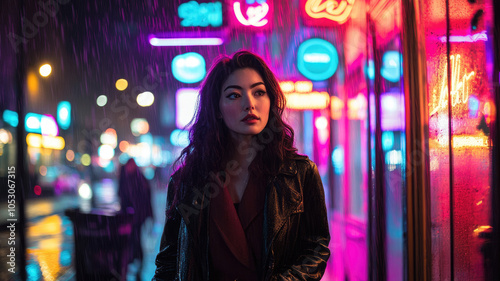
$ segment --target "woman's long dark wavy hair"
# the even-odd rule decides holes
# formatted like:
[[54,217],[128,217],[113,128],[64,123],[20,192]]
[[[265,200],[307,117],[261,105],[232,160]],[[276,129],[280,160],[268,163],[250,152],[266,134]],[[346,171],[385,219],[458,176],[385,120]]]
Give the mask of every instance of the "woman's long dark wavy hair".
[[260,134],[267,134],[255,138],[259,146],[263,147],[253,162],[258,162],[255,166],[259,167],[259,171],[269,176],[276,174],[283,160],[296,154],[297,150],[294,146],[294,131],[282,118],[286,102],[285,97],[275,76],[262,58],[248,51],[239,51],[231,57],[223,56],[216,60],[213,64],[201,87],[197,113],[193,120],[189,135],[190,143],[181,153],[173,165],[177,170],[174,179],[175,195],[172,207],[176,205],[177,201],[188,190],[180,190],[181,186],[188,187],[197,186],[202,187],[210,172],[217,173],[224,170],[226,163],[232,159],[230,154],[235,144],[232,144],[229,130],[220,116],[219,102],[223,84],[231,73],[239,69],[250,68],[258,72],[262,78],[271,103],[268,122],[265,128]]

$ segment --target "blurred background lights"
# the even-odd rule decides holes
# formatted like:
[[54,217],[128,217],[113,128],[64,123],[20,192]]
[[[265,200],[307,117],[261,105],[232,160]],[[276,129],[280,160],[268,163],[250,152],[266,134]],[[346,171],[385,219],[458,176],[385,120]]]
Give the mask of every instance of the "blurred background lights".
[[131,122],[131,131],[134,136],[138,136],[142,134],[145,134],[149,132],[149,125],[148,121],[144,118],[134,118]]
[[91,158],[89,154],[83,154],[81,157],[81,164],[85,166],[89,166],[91,163]]
[[8,124],[13,127],[17,127],[18,123],[19,123],[18,116],[17,112],[9,110],[5,110],[3,113],[3,118],[4,122]]
[[74,160],[75,156],[74,151],[72,150],[68,150],[66,153],[66,159],[71,162],[72,161]]
[[41,121],[41,115],[39,114],[31,113],[27,113],[25,119],[25,128],[27,132],[40,133],[41,133],[41,129],[40,125]]
[[387,151],[392,149],[394,144],[394,133],[391,131],[385,131],[383,132],[382,133],[382,146],[383,150]]
[[174,77],[179,81],[185,83],[195,83],[200,81],[204,78],[206,74],[206,70],[205,59],[200,54],[193,52],[188,52],[188,53],[177,55],[172,61],[172,72]]
[[3,144],[7,144],[12,142],[12,136],[10,132],[2,128],[1,130],[0,128],[0,143]]
[[185,146],[189,145],[189,131],[185,130],[176,129],[174,130],[173,130],[170,136],[170,141],[172,145],[182,147],[187,147]]
[[478,98],[475,96],[470,95],[468,100],[469,116],[469,117],[474,118],[478,116],[479,102]]
[[106,131],[101,134],[100,139],[101,143],[104,144],[110,145],[112,148],[116,148],[117,144],[117,135],[116,130],[115,130],[112,128],[108,128]]
[[39,89],[39,78],[36,74],[35,72],[30,71],[27,75],[27,87],[28,93],[31,97],[35,97],[38,95]]
[[51,136],[57,136],[59,132],[57,124],[55,118],[51,115],[42,115],[40,125],[41,129],[41,133],[42,135]]
[[109,160],[113,158],[115,153],[114,148],[109,145],[105,144],[99,146],[98,151],[99,158],[100,157],[106,160]]
[[105,95],[100,95],[96,100],[97,105],[101,107],[105,106],[107,103],[107,96]]
[[68,129],[71,123],[71,106],[70,102],[66,101],[62,101],[58,104],[57,111],[57,122],[61,128],[65,130]]
[[118,79],[115,84],[117,90],[122,91],[124,91],[128,86],[128,81],[126,79],[120,78],[122,79]]
[[154,102],[154,97],[153,93],[149,92],[143,92],[137,96],[137,103],[142,107],[146,107],[151,106]]
[[144,170],[144,175],[147,180],[151,180],[153,179],[155,174],[155,170],[151,167],[146,167]]
[[199,98],[199,89],[193,88],[179,88],[176,93],[176,126],[180,129],[184,129],[189,123],[193,118],[195,114],[197,109],[197,105]]
[[128,152],[127,151],[130,145],[129,142],[125,141],[121,141],[119,144],[119,147],[120,151],[124,152]]
[[318,130],[322,130],[326,129],[328,125],[328,120],[323,116],[319,116],[315,121],[315,125]]
[[402,54],[397,51],[388,51],[384,53],[382,60],[381,76],[387,80],[394,83],[399,81],[402,74]]
[[84,182],[80,184],[78,188],[78,193],[81,198],[86,199],[91,199],[92,197],[92,191],[90,187],[87,183]]
[[46,176],[47,172],[47,167],[43,165],[42,164],[39,168],[39,174],[42,176]]
[[46,64],[42,65],[39,69],[39,72],[41,76],[46,77],[50,75],[52,71],[52,68],[50,64]]
[[342,174],[344,170],[344,152],[343,147],[339,145],[335,147],[332,153],[332,163],[334,168],[335,174]]

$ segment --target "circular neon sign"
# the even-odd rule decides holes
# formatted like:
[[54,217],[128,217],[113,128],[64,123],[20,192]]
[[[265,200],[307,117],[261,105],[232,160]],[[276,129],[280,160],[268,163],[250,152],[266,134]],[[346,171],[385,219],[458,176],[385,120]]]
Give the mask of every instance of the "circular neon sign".
[[205,77],[206,73],[206,68],[205,59],[199,53],[193,52],[189,52],[187,53],[178,55],[173,59],[172,64],[172,72],[174,77],[179,81],[185,83],[195,83],[201,81]]
[[317,38],[313,38],[305,41],[298,47],[297,61],[297,65],[299,72],[310,80],[317,81],[325,80],[331,77],[337,70],[339,60],[336,48],[329,42],[325,40]]

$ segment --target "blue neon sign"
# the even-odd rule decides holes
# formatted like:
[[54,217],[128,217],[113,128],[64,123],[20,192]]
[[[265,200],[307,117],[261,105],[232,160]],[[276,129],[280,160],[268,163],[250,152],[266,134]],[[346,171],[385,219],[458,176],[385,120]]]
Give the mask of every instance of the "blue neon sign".
[[195,52],[187,52],[189,53],[182,54],[175,57],[172,62],[172,68],[173,76],[179,81],[185,83],[195,83],[201,81],[205,77],[206,73],[206,66],[205,59],[199,54]]
[[61,128],[65,130],[68,129],[71,123],[71,106],[70,102],[66,101],[62,101],[58,104],[57,111],[57,122]]
[[178,10],[178,15],[182,20],[180,25],[186,27],[193,26],[206,27],[210,25],[214,27],[219,27],[223,24],[222,9],[222,5],[220,2],[206,3],[199,3],[195,1],[191,1],[179,5]]
[[299,72],[309,79],[315,81],[325,80],[331,77],[337,70],[339,60],[336,48],[329,42],[325,40],[317,38],[313,38],[305,41],[298,47],[297,61],[297,65]]
[[3,120],[8,124],[13,127],[17,127],[19,121],[17,112],[9,110],[5,110],[3,113]]
[[399,81],[402,74],[402,54],[397,51],[388,51],[384,53],[382,60],[381,76],[387,80],[391,82],[395,83]]

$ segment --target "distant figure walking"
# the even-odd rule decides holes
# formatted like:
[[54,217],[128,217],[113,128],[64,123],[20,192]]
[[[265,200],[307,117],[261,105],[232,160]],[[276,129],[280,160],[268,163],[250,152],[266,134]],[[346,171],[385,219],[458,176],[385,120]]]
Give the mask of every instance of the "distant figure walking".
[[147,180],[141,172],[133,159],[131,157],[126,164],[121,167],[120,174],[118,193],[120,200],[122,212],[124,212],[132,208],[134,213],[131,236],[131,240],[132,244],[130,248],[131,250],[130,256],[132,261],[138,258],[139,262],[139,267],[137,273],[137,280],[141,280],[140,275],[143,263],[143,253],[141,245],[141,230],[142,226],[148,217],[152,217],[153,213],[151,203],[151,193],[149,184]]

